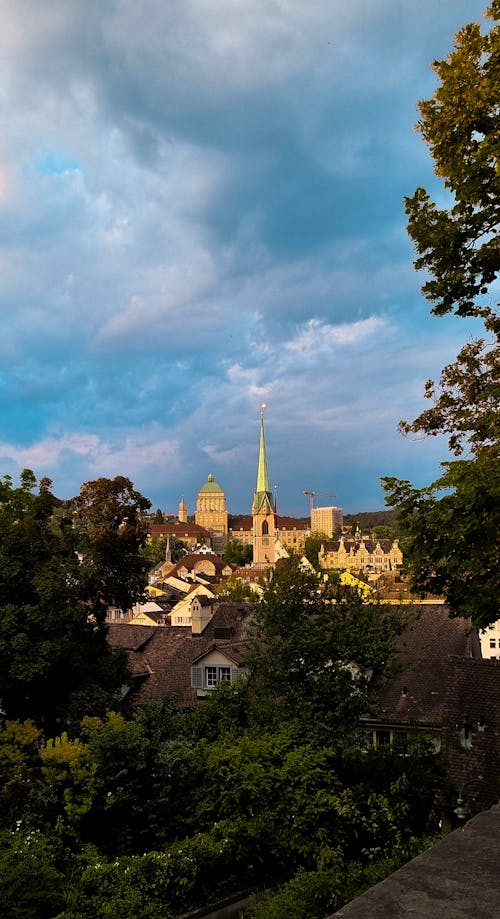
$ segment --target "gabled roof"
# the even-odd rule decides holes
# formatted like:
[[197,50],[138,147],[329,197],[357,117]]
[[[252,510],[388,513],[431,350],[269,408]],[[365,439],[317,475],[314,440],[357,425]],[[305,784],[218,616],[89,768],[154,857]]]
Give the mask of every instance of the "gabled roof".
[[[220,642],[215,642],[201,654],[194,658],[192,662],[193,665],[197,664],[213,651],[217,651],[225,656],[230,661],[239,667],[243,665],[247,659],[248,653],[247,646],[240,642],[238,645],[218,641]],[[247,652],[245,655],[245,649]]]
[[[193,707],[197,704],[196,690],[191,688],[191,668],[193,659],[202,656],[215,644],[222,653],[231,654],[236,662],[238,654],[242,654],[242,644],[245,634],[245,621],[249,615],[249,607],[242,603],[221,602],[215,607],[213,616],[201,635],[192,635],[191,627],[167,626],[160,628],[114,624],[109,627],[108,638],[112,646],[125,648],[128,652],[133,673],[148,676],[140,685],[132,688],[131,697],[135,703],[173,700],[177,705]],[[232,635],[224,641],[216,637],[221,634]],[[144,637],[140,641],[137,633],[142,633]]]

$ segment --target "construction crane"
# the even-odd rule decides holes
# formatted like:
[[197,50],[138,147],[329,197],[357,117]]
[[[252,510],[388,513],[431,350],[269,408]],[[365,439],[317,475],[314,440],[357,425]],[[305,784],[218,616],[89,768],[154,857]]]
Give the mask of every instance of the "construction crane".
[[320,493],[320,492],[304,490],[302,494],[309,497],[310,512],[310,516],[312,515],[312,511],[314,507],[314,499],[318,496],[330,497],[332,498],[337,496],[331,493]]

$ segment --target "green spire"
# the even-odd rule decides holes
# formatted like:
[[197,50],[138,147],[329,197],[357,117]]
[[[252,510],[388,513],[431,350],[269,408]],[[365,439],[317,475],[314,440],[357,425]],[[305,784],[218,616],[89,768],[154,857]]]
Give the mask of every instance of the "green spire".
[[252,513],[254,514],[260,511],[269,512],[272,508],[272,495],[270,490],[269,483],[265,442],[264,419],[264,410],[267,406],[262,402],[260,409],[260,416],[261,420],[260,429],[260,437],[257,479],[252,508]]

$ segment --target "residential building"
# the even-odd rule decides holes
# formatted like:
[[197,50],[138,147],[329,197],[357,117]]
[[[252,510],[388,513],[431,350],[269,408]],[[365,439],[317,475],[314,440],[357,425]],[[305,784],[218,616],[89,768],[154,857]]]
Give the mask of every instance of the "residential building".
[[[207,691],[215,685],[217,681],[227,679],[226,666],[231,670],[230,679],[234,681],[238,676],[246,673],[245,661],[247,654],[245,630],[250,609],[245,605],[226,602],[216,602],[211,609],[212,615],[195,623],[194,629],[176,626],[166,626],[162,628],[116,623],[110,623],[108,631],[108,640],[113,647],[118,647],[127,651],[132,677],[126,693],[133,705],[153,701],[171,701],[181,706],[190,707],[203,703]],[[217,668],[217,673],[209,670],[202,677],[202,686],[192,684],[200,680],[192,673],[195,667]]]
[[483,658],[488,659],[500,659],[500,620],[497,620],[486,628],[481,630],[479,634],[481,646],[481,653]]
[[323,507],[311,507],[311,532],[323,533],[329,537],[342,534],[343,524],[343,513],[342,508],[334,506],[327,506]]

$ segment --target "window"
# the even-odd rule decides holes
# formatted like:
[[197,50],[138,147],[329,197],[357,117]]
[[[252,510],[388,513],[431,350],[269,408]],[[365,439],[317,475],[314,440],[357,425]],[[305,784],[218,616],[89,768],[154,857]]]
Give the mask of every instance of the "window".
[[405,732],[393,732],[393,748],[395,752],[402,754],[408,753],[409,749],[408,734]]
[[391,732],[388,730],[378,730],[374,733],[376,733],[375,744],[377,747],[381,746],[390,745],[391,741]]
[[490,638],[489,643],[490,648],[496,648],[496,639],[494,638]]
[[213,666],[206,666],[205,669],[205,686],[208,688],[213,688],[217,683],[217,667]]
[[267,521],[264,521],[262,525],[262,535],[268,535],[269,531],[269,526]]
[[196,689],[205,690],[213,689],[219,682],[226,681],[230,682],[236,680],[239,673],[239,671],[228,666],[208,665],[204,667],[200,666],[193,666],[191,669],[191,686]]

